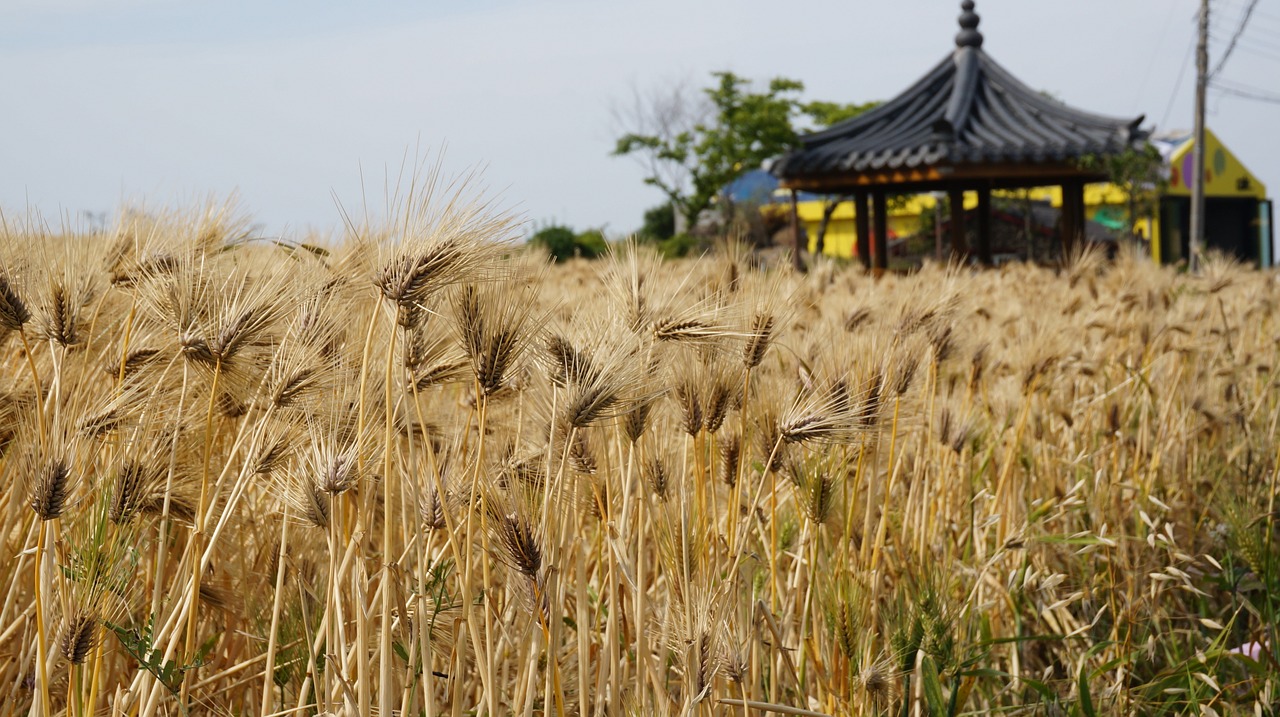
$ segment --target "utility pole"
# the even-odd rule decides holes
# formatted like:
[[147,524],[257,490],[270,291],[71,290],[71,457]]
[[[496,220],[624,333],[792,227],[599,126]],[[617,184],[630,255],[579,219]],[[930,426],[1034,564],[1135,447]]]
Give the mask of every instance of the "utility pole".
[[1201,0],[1196,57],[1197,70],[1196,81],[1196,99],[1194,125],[1194,160],[1195,176],[1192,180],[1192,200],[1190,218],[1190,267],[1193,272],[1199,271],[1204,249],[1205,199],[1205,116],[1208,58],[1209,0]]

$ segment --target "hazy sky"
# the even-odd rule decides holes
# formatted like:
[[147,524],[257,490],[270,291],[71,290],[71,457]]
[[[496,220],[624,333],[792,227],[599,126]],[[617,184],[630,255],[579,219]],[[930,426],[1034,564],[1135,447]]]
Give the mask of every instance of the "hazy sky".
[[[781,75],[806,82],[806,98],[853,102],[888,98],[907,87],[953,48],[959,0],[811,0],[801,3],[725,0],[411,2],[386,0],[352,3],[252,0],[8,0],[0,7],[0,207],[10,215],[33,206],[52,224],[126,206],[186,206],[238,192],[244,210],[274,234],[333,229],[341,224],[337,203],[358,211],[363,197],[380,206],[384,174],[397,172],[406,154],[434,154],[443,146],[445,171],[455,174],[480,166],[488,192],[532,223],[553,221],[621,234],[639,227],[643,210],[661,201],[632,160],[609,156],[618,130],[610,109],[639,89],[685,80],[702,87],[721,68],[758,80]],[[1118,116],[1143,115],[1160,130],[1191,127],[1194,89],[1193,43],[1197,0],[978,0],[986,51],[1029,84],[1089,111]],[[1208,124],[1275,193],[1280,187],[1280,104],[1212,91]],[[1234,90],[1280,96],[1280,0],[1262,0],[1220,78]],[[1216,0],[1211,65],[1216,63],[1250,0]]]

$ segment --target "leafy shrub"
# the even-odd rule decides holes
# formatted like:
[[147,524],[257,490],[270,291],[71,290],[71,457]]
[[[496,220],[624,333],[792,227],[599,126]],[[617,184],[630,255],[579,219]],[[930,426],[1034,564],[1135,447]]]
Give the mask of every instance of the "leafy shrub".
[[529,244],[542,247],[558,262],[573,256],[576,236],[571,228],[559,225],[551,225],[538,230],[529,240]]
[[638,233],[639,237],[645,240],[661,241],[671,238],[675,233],[675,213],[673,205],[667,201],[645,211],[643,224]]
[[678,258],[687,256],[694,253],[702,247],[702,240],[685,232],[671,237],[658,243],[658,250],[667,258]]
[[529,239],[529,244],[543,247],[558,263],[575,257],[594,258],[608,252],[608,245],[601,230],[589,230],[577,235],[570,227],[552,224],[539,230]]
[[608,252],[608,244],[602,232],[597,229],[591,229],[578,234],[575,239],[575,248],[578,255],[584,258],[596,258]]

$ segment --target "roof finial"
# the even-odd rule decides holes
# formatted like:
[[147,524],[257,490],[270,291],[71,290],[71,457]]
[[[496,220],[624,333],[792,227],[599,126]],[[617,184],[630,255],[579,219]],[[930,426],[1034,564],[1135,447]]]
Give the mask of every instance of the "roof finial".
[[983,36],[977,29],[980,19],[978,15],[974,10],[975,4],[972,0],[964,0],[961,4],[962,12],[959,18],[960,31],[956,37],[956,45],[961,48],[968,47],[981,48],[983,41]]

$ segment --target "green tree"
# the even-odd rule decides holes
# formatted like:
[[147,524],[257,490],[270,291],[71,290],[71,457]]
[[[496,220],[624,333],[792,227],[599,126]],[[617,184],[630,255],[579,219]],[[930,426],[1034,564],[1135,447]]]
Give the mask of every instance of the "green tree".
[[576,236],[574,231],[566,226],[553,224],[544,227],[535,232],[529,239],[529,244],[543,248],[558,262],[573,256]]
[[579,233],[566,226],[555,224],[551,224],[536,231],[529,239],[529,244],[541,247],[558,262],[577,257],[591,259],[602,255],[608,251],[608,245],[602,232],[594,229]]
[[[642,126],[617,139],[614,156],[638,155],[644,159],[647,173],[644,181],[663,192],[689,228],[693,228],[704,211],[711,207],[723,188],[744,171],[753,169],[795,145],[800,128],[820,127],[857,114],[862,106],[820,102],[802,102],[800,96],[804,88],[801,82],[781,77],[770,80],[763,91],[753,91],[751,82],[730,72],[715,72],[716,84],[701,91],[709,107],[703,112],[689,111],[690,101],[674,96],[645,104],[639,100],[628,121]],[[725,217],[731,216],[732,207],[725,207]]]
[[881,105],[882,101],[874,101],[858,104],[846,104],[821,101],[812,101],[805,105],[803,110],[817,128],[829,127],[843,121],[854,118]]
[[583,258],[596,258],[607,253],[609,249],[607,241],[602,230],[596,229],[589,229],[578,234],[575,238],[575,254]]
[[1130,147],[1119,153],[1106,155],[1087,155],[1080,160],[1080,166],[1085,169],[1106,172],[1112,184],[1121,188],[1127,194],[1127,228],[1132,232],[1135,222],[1141,217],[1154,215],[1157,208],[1159,195],[1167,188],[1167,181],[1162,171],[1164,159],[1156,148],[1148,143],[1136,148]]
[[673,207],[670,202],[664,202],[645,211],[643,225],[638,233],[642,238],[657,240],[665,240],[675,235],[675,216]]

